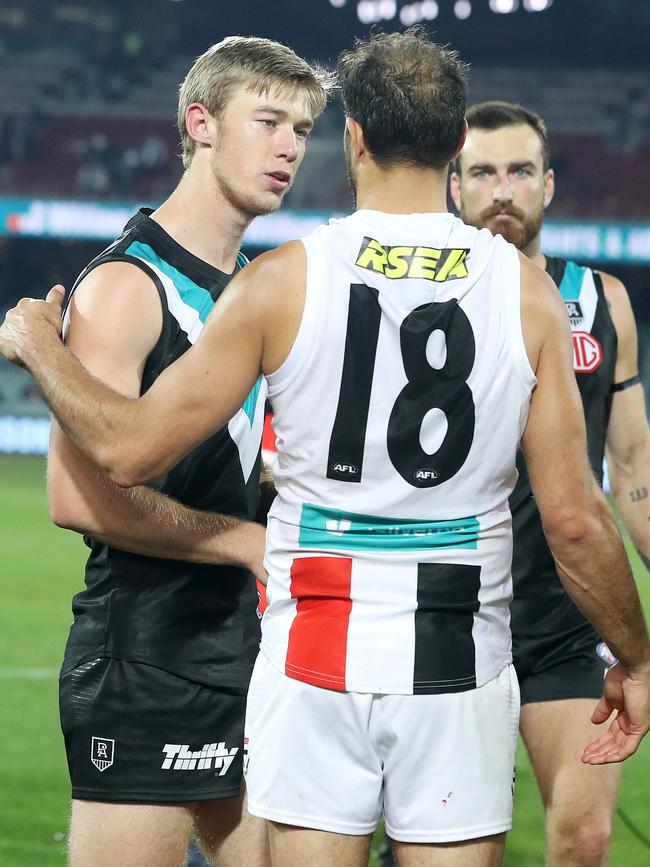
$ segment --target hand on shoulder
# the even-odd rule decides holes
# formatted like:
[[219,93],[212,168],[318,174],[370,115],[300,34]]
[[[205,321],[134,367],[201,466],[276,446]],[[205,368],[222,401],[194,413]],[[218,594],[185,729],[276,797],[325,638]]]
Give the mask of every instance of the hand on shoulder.
[[59,342],[62,329],[62,308],[65,292],[65,288],[57,283],[48,293],[45,300],[26,298],[21,299],[16,306],[8,311],[0,330],[0,352],[8,361],[19,366],[28,366],[35,352],[43,351]]

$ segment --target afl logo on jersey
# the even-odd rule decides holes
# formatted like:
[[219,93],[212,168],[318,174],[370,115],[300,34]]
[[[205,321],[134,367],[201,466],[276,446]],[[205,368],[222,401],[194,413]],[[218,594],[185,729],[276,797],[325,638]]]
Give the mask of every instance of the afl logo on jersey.
[[418,469],[414,474],[414,478],[421,481],[430,480],[434,480],[438,478],[439,474],[437,471],[429,469]]
[[574,331],[572,335],[573,337],[574,361],[574,370],[578,373],[590,373],[596,370],[601,364],[603,360],[603,354],[602,347],[598,339],[588,332],[580,331]]
[[358,469],[355,465],[337,462],[331,465],[331,470],[335,472],[345,474],[349,474],[353,475],[358,473]]

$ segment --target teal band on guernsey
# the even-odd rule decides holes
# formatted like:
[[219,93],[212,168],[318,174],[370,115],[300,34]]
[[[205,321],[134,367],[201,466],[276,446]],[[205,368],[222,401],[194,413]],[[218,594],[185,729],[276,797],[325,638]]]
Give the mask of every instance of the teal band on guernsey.
[[[136,240],[126,248],[125,253],[137,257],[158,268],[171,279],[184,302],[196,310],[202,322],[205,322],[214,304],[214,300],[208,290],[198,285],[191,279],[158,255],[150,245]],[[248,263],[248,259],[241,252],[237,254],[236,265],[237,270],[241,269]]]
[[351,513],[306,503],[302,507],[300,523],[299,540],[300,547],[315,549],[371,550],[395,551],[439,549],[443,548],[466,549],[476,549],[479,535],[479,523],[476,517],[442,521],[421,521],[410,519],[387,518]]
[[588,269],[573,262],[567,262],[563,275],[558,287],[564,301],[574,302],[578,300],[583,289],[584,276]]
[[263,379],[261,376],[256,382],[244,403],[242,409],[247,416],[252,428],[255,418],[255,411],[260,390],[262,386]]
[[[125,254],[134,256],[159,269],[163,274],[171,279],[183,303],[197,312],[201,322],[205,322],[214,304],[214,300],[207,289],[199,285],[164,259],[149,245],[136,240],[126,248]],[[247,416],[252,427],[254,420],[257,401],[262,383],[262,377],[260,377],[249,394],[242,408]],[[236,266],[238,270],[244,267],[248,261],[242,253],[238,253]]]
[[158,255],[150,245],[137,241],[130,244],[124,252],[128,255],[135,256],[156,267],[171,279],[183,302],[197,311],[202,322],[206,320],[214,304],[214,300],[208,290],[198,285],[192,280]]

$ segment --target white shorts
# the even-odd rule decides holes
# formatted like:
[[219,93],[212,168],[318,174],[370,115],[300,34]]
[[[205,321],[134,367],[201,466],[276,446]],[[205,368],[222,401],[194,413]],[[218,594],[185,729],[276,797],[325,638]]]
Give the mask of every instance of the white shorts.
[[433,695],[387,695],[340,692],[315,687],[280,674],[261,652],[256,662],[249,690],[245,730],[248,809],[252,814],[276,822],[350,835],[372,834],[383,810],[387,834],[397,841],[426,843],[462,841],[509,831],[512,822],[513,780],[519,716],[519,689],[512,665],[482,687],[460,693]]

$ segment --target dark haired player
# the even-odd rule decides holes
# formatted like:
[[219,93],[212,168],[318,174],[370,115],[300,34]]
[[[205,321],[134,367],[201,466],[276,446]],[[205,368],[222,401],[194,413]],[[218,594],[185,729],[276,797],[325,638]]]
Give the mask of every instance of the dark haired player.
[[511,659],[509,620],[511,549],[510,494],[514,486],[516,453],[522,434],[532,483],[564,583],[622,660],[607,676],[597,715],[603,721],[618,711],[607,732],[583,750],[585,763],[620,761],[633,753],[650,726],[650,646],[638,596],[611,511],[589,472],[581,408],[571,364],[566,314],[550,278],[501,238],[470,227],[446,212],[447,167],[465,138],[464,68],[456,56],[415,31],[374,37],[342,55],[339,68],[346,112],[347,154],[360,210],[258,259],[239,274],[217,304],[199,340],[137,400],[125,398],[92,379],[58,341],[59,311],[55,289],[49,303],[22,301],[0,329],[0,352],[30,369],[74,441],[121,484],[129,485],[164,471],[230,417],[263,372],[268,384],[278,442],[277,487],[267,529],[268,608],[263,618],[262,643],[247,698],[248,810],[269,821],[272,860],[277,867],[364,867],[381,810],[402,867],[498,867],[512,811],[512,775],[518,728],[519,695]]
[[[636,324],[624,286],[615,277],[542,253],[540,235],[544,213],[552,199],[555,187],[544,120],[517,104],[490,102],[471,107],[467,116],[470,131],[451,178],[451,193],[464,221],[480,228],[485,226],[509,240],[553,278],[563,298],[572,331],[575,372],[586,419],[589,456],[594,474],[602,484],[605,451],[613,493],[628,531],[646,566],[650,565],[650,435],[638,373]],[[548,863],[552,867],[601,867],[608,859],[621,766],[594,768],[579,762],[584,742],[598,735],[598,727],[589,720],[594,699],[601,695],[603,676],[615,660],[608,647],[563,589],[531,490],[525,462],[521,453],[518,462],[519,480],[511,499],[514,542],[512,624],[514,661],[522,691],[521,730],[534,767],[546,811]]]

